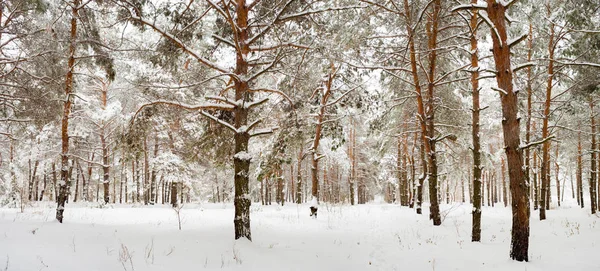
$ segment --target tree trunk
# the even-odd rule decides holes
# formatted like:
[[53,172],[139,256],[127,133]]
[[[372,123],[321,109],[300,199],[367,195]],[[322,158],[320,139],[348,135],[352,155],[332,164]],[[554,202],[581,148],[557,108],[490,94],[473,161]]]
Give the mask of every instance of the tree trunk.
[[349,198],[350,196],[350,201],[351,205],[355,205],[355,195],[354,190],[355,192],[354,186],[356,178],[356,160],[355,153],[356,149],[355,132],[356,132],[353,124],[353,120],[351,120],[350,137],[349,147],[350,165],[349,187],[350,193]]
[[84,196],[87,201],[91,201],[91,197],[89,193],[89,187],[91,184],[93,169],[91,161],[93,161],[95,156],[95,154],[93,151],[90,158],[90,162],[88,164],[88,171],[87,169],[88,176],[86,184],[84,188]]
[[[157,173],[153,165],[153,169],[151,174],[150,193],[150,204],[152,204],[152,205],[156,202],[157,190],[157,183],[156,175]],[[153,157],[156,158],[158,155],[159,142],[158,141],[158,135],[155,135],[155,141]]]
[[71,21],[69,53],[68,66],[65,83],[65,95],[62,119],[61,124],[61,172],[59,186],[59,191],[57,199],[57,207],[56,218],[61,224],[64,216],[65,203],[68,199],[69,193],[68,189],[69,185],[68,171],[69,165],[69,139],[68,128],[72,102],[73,82],[74,73],[77,32],[77,22],[80,0],[73,0],[71,7]]
[[[234,198],[235,213],[234,217],[235,239],[244,237],[251,240],[250,216],[250,207],[251,203],[249,195],[249,173],[250,159],[244,159],[239,155],[234,155],[234,189],[235,193]],[[248,7],[245,0],[236,0],[236,25],[240,28],[235,33],[239,46],[236,57],[236,66],[234,72],[239,79],[234,81],[235,95],[236,101],[246,101],[249,97],[249,89],[248,82],[242,79],[247,78],[248,70],[248,65],[247,61],[250,48],[247,43],[248,37]],[[234,127],[241,132],[236,132],[234,137],[236,154],[246,154],[248,150],[248,144],[250,137],[248,131],[242,131],[241,127],[247,125],[248,109],[244,107],[236,107],[234,110]]]
[[487,11],[489,19],[492,21],[493,29],[491,29],[491,34],[493,42],[493,53],[497,74],[496,79],[498,86],[504,93],[501,93],[502,118],[502,122],[505,150],[508,165],[508,169],[512,202],[512,210],[513,216],[512,227],[511,250],[510,255],[512,259],[519,261],[528,261],[529,233],[529,218],[530,214],[528,198],[528,186],[524,179],[523,164],[523,152],[520,146],[520,136],[518,112],[518,100],[517,94],[513,90],[513,73],[511,65],[510,52],[510,47],[507,41],[506,16],[506,7],[495,0],[487,0]]
[[[549,57],[547,82],[546,91],[546,99],[544,105],[543,119],[542,134],[542,138],[545,139],[549,137],[549,130],[548,126],[550,111],[550,107],[553,79],[554,68],[553,64],[554,54],[554,26],[551,22],[550,29],[550,34],[548,46]],[[541,187],[542,185],[541,192],[540,216],[540,220],[546,220],[546,210],[548,206],[548,200],[550,191],[549,187],[550,181],[550,141],[548,140],[542,144]]]
[[77,163],[77,167],[76,184],[74,193],[74,197],[73,202],[77,202],[79,197],[78,198],[79,192],[79,188],[80,176],[83,176],[83,171],[82,173],[81,167],[79,162],[75,162]]
[[560,208],[561,197],[561,193],[559,175],[559,171],[560,169],[558,161],[559,149],[558,143],[557,145],[556,143],[555,158],[555,173],[557,196],[557,203]]
[[502,164],[501,168],[502,172],[501,177],[502,175],[502,197],[505,208],[508,204],[508,193],[507,189],[506,182],[505,174],[506,170],[504,158],[501,159]]
[[[481,162],[480,125],[480,101],[479,97],[480,93],[480,89],[478,79],[479,76],[478,67],[479,69],[478,60],[476,31],[478,18],[478,13],[476,9],[473,9],[470,21],[471,35],[470,39],[471,59],[471,65],[474,72],[471,75],[472,99],[472,118],[473,172],[473,186],[472,201],[473,205],[472,218],[472,242],[481,242],[481,197],[482,199],[481,190],[482,185],[481,178],[481,173],[482,169]],[[471,3],[476,4],[478,0],[471,0]]]
[[110,199],[110,194],[109,187],[110,181],[109,176],[110,178],[109,156],[108,147],[105,136],[104,129],[105,128],[102,128],[100,133],[100,137],[102,149],[102,158],[103,180],[103,199],[105,204],[108,204]]
[[170,190],[171,194],[170,199],[170,203],[174,209],[175,208],[178,207],[178,203],[177,196],[178,195],[177,188],[178,183],[172,181]]
[[[533,94],[532,83],[532,67],[528,65],[527,70],[527,80],[526,84],[527,94],[527,111],[525,143],[529,144],[531,140],[532,111],[532,98]],[[524,162],[525,166],[524,177],[526,183],[531,183],[530,174],[530,168],[531,154],[530,148],[525,148],[525,158]],[[528,42],[528,54],[527,56],[528,62],[532,62],[533,44],[533,30],[532,24],[530,21],[529,25]],[[535,202],[537,197],[535,190],[534,191],[534,210],[537,209],[537,202]],[[533,182],[536,183],[535,176],[534,177]],[[534,189],[536,189],[537,185],[534,185]]]
[[297,158],[297,178],[296,183],[297,181],[296,190],[296,203],[301,205],[302,201],[302,190],[303,192],[302,185],[303,185],[302,178],[302,161],[304,156],[302,148],[300,146]]
[[594,106],[594,102],[592,96],[589,99],[590,112],[591,124],[591,147],[590,152],[591,156],[590,178],[589,184],[590,186],[589,190],[590,194],[590,203],[591,213],[595,215],[596,209],[596,190],[595,192],[596,186],[596,170],[597,172],[596,165],[597,167],[596,158],[596,132]]
[[416,190],[417,195],[416,210],[417,214],[422,214],[423,192],[423,187],[427,170],[427,166],[425,158],[425,154],[424,143],[422,142],[421,141],[420,156],[421,165],[423,173],[418,177],[417,192]]
[[149,150],[147,142],[148,141],[147,137],[148,136],[144,137],[143,146],[144,163],[143,174],[143,193],[144,205],[148,205],[150,198],[150,189],[149,185],[150,181],[149,160],[149,153],[148,155]]

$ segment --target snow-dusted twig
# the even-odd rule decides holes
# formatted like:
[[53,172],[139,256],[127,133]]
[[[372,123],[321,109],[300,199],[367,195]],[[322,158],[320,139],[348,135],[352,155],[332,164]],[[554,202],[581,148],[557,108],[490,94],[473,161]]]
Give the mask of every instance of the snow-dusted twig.
[[189,55],[193,57],[198,61],[208,67],[221,72],[226,73],[227,69],[218,65],[203,57],[199,53],[195,52],[187,46],[180,40],[154,24],[145,20],[140,17],[131,14],[131,19],[138,22],[148,26],[164,37],[169,40],[182,50]]
[[555,138],[554,136],[550,136],[550,137],[545,138],[541,140],[536,141],[528,143],[528,144],[521,146],[520,145],[520,149],[527,149],[531,147],[532,147],[545,143],[547,141],[551,140]]
[[500,88],[496,87],[493,87],[492,85],[491,89],[500,93],[505,94],[503,95],[508,95],[508,93],[504,90]]
[[230,124],[224,121],[219,119],[211,114],[205,111],[201,111],[201,114],[218,123],[224,126],[229,129],[235,133],[237,133],[238,132],[236,128]]

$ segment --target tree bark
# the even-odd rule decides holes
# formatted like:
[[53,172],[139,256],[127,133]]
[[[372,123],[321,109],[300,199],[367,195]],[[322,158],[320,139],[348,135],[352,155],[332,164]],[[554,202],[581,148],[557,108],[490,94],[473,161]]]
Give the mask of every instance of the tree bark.
[[[251,240],[250,215],[250,207],[251,203],[249,195],[249,173],[250,159],[241,159],[240,155],[234,155],[234,189],[235,193],[234,198],[235,213],[234,218],[234,223],[235,239],[244,238]],[[238,80],[234,80],[235,98],[238,101],[246,101],[249,97],[249,88],[248,83],[245,79],[248,73],[248,65],[247,60],[250,47],[247,43],[249,37],[248,28],[248,14],[249,8],[245,0],[236,0],[236,24],[239,29],[238,31],[234,31],[239,45],[236,56],[236,66],[234,72],[237,76]],[[250,136],[248,131],[240,131],[241,127],[247,125],[248,112],[247,108],[238,106],[234,110],[234,127],[241,132],[236,132],[234,137],[236,154],[247,153]]]
[[65,205],[69,195],[68,186],[69,188],[69,178],[68,174],[69,162],[69,139],[68,128],[72,102],[72,98],[75,61],[75,55],[77,40],[77,22],[80,0],[73,0],[71,7],[71,21],[70,38],[68,66],[65,83],[65,96],[61,126],[61,170],[57,201],[57,206],[56,219],[61,223],[63,222]]
[[[554,57],[554,25],[551,21],[550,26],[550,33],[548,45],[549,60],[548,67],[548,71],[546,91],[546,99],[544,105],[543,119],[542,134],[542,138],[545,139],[549,137],[549,129],[548,127],[550,111],[550,106],[552,93],[554,69],[553,61]],[[542,187],[541,192],[540,216],[540,220],[546,220],[546,210],[548,206],[548,200],[550,191],[549,187],[550,181],[550,140],[546,140],[542,146],[542,152],[541,185]],[[550,13],[549,9],[547,13]]]
[[596,156],[596,152],[597,148],[596,143],[596,129],[594,108],[595,106],[594,101],[592,96],[589,99],[590,112],[591,126],[591,145],[590,152],[591,156],[590,167],[590,179],[589,183],[590,189],[589,187],[590,197],[590,205],[591,213],[595,215],[596,209],[596,174],[597,169]]
[[512,225],[511,250],[510,255],[512,259],[519,261],[528,261],[529,233],[529,218],[530,214],[528,198],[528,186],[524,179],[523,164],[523,152],[520,146],[520,136],[518,112],[518,98],[516,94],[513,90],[512,82],[513,78],[510,55],[510,47],[507,42],[506,15],[506,7],[495,0],[487,0],[487,11],[489,19],[492,21],[493,29],[491,29],[491,34],[493,42],[493,54],[497,73],[496,80],[499,88],[505,92],[500,94],[501,98],[502,116],[502,122],[505,150],[507,159],[511,193],[513,218]]
[[[532,111],[532,98],[533,94],[532,83],[532,67],[528,65],[527,70],[527,80],[526,84],[527,94],[527,111],[525,143],[529,144],[531,140]],[[526,183],[531,183],[530,176],[530,169],[531,153],[530,148],[526,148],[525,151],[525,161],[524,159],[525,167],[524,176]],[[533,44],[533,29],[531,21],[529,24],[528,43],[528,51],[527,58],[528,62],[532,62]],[[534,202],[534,210],[537,209],[537,202]],[[535,176],[533,181],[535,184]],[[534,200],[537,196],[534,196]],[[534,189],[536,187],[534,184]]]
[[[482,169],[481,162],[480,125],[480,94],[478,64],[478,55],[477,51],[478,47],[476,35],[476,31],[478,22],[478,13],[475,8],[471,12],[470,24],[471,34],[470,40],[471,58],[471,64],[473,71],[471,75],[472,99],[472,118],[473,172],[473,188],[472,201],[473,205],[472,218],[472,242],[481,242],[481,196],[481,173]],[[476,4],[478,0],[471,0],[471,3]]]

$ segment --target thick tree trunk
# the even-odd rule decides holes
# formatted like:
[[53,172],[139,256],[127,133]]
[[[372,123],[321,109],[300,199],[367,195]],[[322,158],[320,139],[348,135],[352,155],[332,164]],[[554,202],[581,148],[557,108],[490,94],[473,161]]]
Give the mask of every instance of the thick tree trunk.
[[73,0],[71,7],[71,22],[68,66],[65,83],[65,96],[61,126],[61,170],[57,201],[57,207],[56,218],[61,224],[64,216],[65,203],[68,199],[69,193],[68,189],[69,185],[69,178],[68,174],[69,162],[69,139],[68,128],[72,102],[73,82],[74,73],[77,32],[77,22],[80,0]]
[[[234,127],[240,131],[235,133],[234,140],[235,144],[234,167],[234,204],[235,208],[234,223],[235,239],[244,238],[251,240],[250,215],[250,207],[251,203],[249,195],[249,173],[250,159],[243,159],[245,155],[238,154],[247,154],[250,136],[247,131],[241,131],[240,128],[247,125],[248,109],[244,107],[236,107],[234,110]],[[248,71],[248,65],[247,61],[250,48],[247,43],[249,35],[248,30],[248,7],[245,0],[236,0],[236,24],[240,29],[235,32],[239,47],[236,56],[236,66],[234,72],[239,79],[234,81],[235,95],[235,101],[246,101],[249,97],[249,89],[248,82],[243,79],[247,77]]]
[[502,123],[504,139],[505,151],[507,159],[511,193],[513,218],[512,225],[511,251],[510,254],[511,258],[518,261],[528,261],[529,233],[529,218],[530,214],[528,198],[528,186],[524,179],[522,150],[520,147],[520,130],[518,114],[518,104],[517,95],[513,90],[512,82],[513,78],[510,56],[510,47],[507,41],[506,16],[506,7],[495,0],[487,0],[487,11],[489,19],[492,21],[493,28],[491,32],[493,43],[493,53],[497,74],[496,79],[498,86],[504,93],[500,94],[501,98],[502,112]]

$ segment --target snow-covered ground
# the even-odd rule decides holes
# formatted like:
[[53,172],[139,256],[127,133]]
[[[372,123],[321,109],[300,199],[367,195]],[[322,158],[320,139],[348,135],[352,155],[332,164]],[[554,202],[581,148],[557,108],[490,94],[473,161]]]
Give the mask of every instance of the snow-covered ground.
[[63,271],[98,270],[106,271],[131,270],[337,270],[529,270],[600,270],[600,261],[596,258],[600,252],[600,217],[588,215],[588,209],[569,207],[548,211],[548,221],[539,222],[537,212],[532,212],[530,255],[530,263],[520,263],[509,260],[511,213],[508,207],[483,208],[482,243],[470,243],[471,218],[469,205],[443,205],[443,226],[432,226],[426,209],[424,215],[416,215],[412,209],[395,205],[371,204],[360,206],[321,206],[317,220],[309,218],[308,205],[264,206],[253,204],[252,209],[252,241],[233,241],[233,204],[216,204],[186,205],[181,212],[183,230],[178,230],[176,212],[167,206],[116,206],[105,208],[70,204],[67,208],[64,225],[55,222],[53,206],[47,204],[27,208],[23,214],[16,209],[0,209],[0,270],[59,270]]

